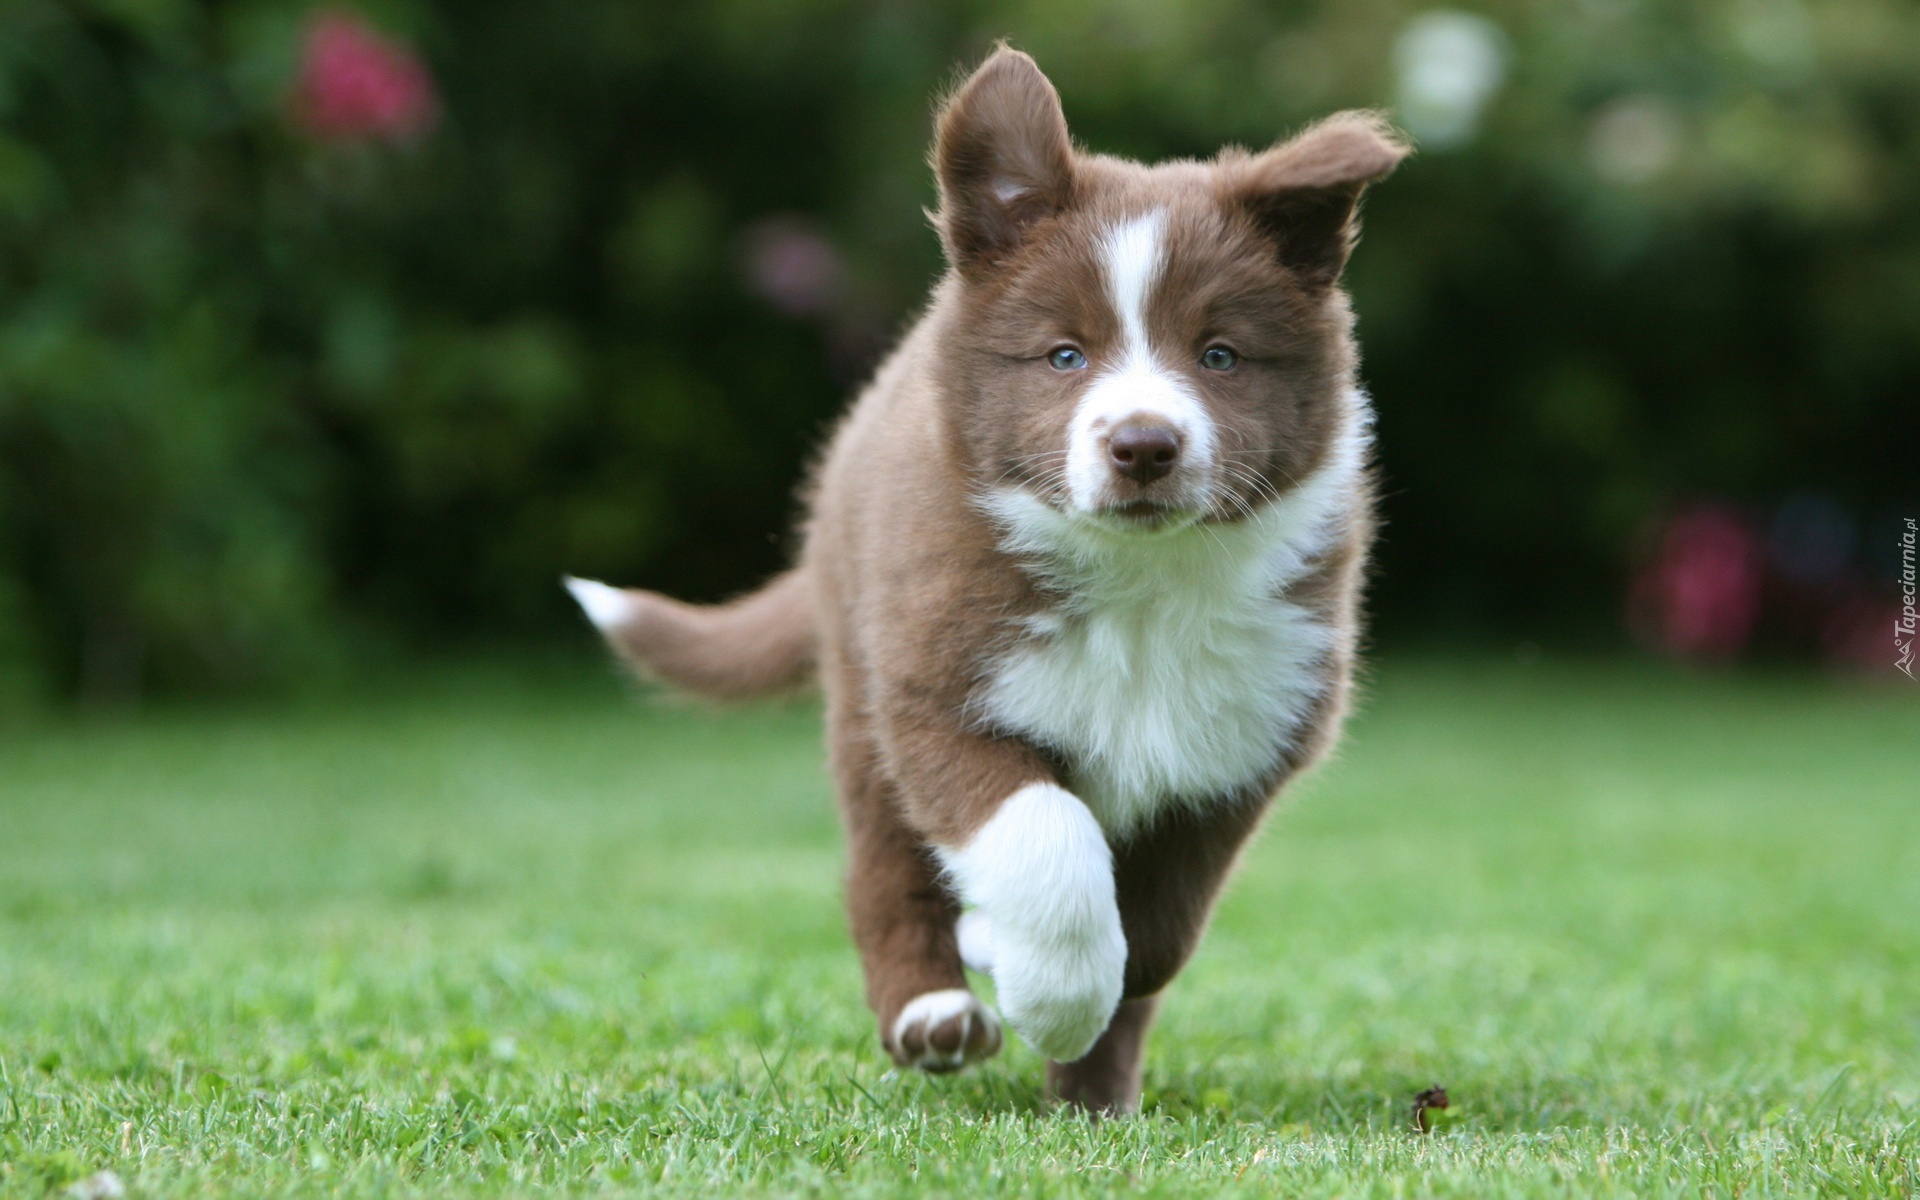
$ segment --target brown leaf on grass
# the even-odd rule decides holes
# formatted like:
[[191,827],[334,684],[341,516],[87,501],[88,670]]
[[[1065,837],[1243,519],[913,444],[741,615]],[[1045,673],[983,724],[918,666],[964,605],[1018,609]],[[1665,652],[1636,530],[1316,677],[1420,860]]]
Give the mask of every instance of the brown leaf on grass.
[[1423,1134],[1431,1134],[1431,1125],[1428,1115],[1429,1109],[1445,1109],[1449,1107],[1449,1099],[1444,1088],[1437,1084],[1418,1093],[1414,1099],[1412,1107],[1412,1123],[1415,1130]]

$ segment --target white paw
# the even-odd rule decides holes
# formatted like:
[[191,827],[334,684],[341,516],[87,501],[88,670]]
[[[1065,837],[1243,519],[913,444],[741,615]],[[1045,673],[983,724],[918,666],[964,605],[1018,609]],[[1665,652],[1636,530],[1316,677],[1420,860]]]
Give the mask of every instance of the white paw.
[[994,1012],[965,989],[947,989],[919,995],[907,1004],[895,1020],[888,1049],[901,1064],[934,1073],[953,1071],[998,1053],[1003,1043],[1000,1023]]
[[960,955],[965,965],[976,972],[992,975],[992,938],[991,923],[984,912],[975,909],[962,913],[956,925],[956,938]]
[[1126,945],[1116,907],[1104,912],[1090,912],[1083,922],[1057,923],[1043,930],[1004,929],[995,923],[992,972],[997,998],[1007,1021],[1031,1047],[1050,1060],[1069,1063],[1084,1056],[1107,1027],[1123,993]]
[[957,928],[963,958],[976,968],[985,965],[994,980],[1001,1013],[1026,1042],[1049,1059],[1065,1062],[1081,1059],[1105,1030],[1122,996],[1127,949],[1116,900],[1111,852],[1097,823],[1079,799],[1057,785],[1035,783],[1012,794],[964,847],[940,849],[941,858],[962,897],[976,906]]

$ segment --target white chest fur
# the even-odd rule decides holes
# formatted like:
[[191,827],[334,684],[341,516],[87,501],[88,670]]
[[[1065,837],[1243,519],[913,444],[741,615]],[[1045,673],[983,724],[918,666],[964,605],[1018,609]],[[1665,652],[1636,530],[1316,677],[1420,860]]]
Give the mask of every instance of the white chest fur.
[[990,726],[1031,738],[1064,758],[1073,788],[1112,838],[1124,837],[1169,804],[1201,804],[1229,794],[1271,771],[1326,683],[1321,666],[1334,634],[1311,613],[1287,598],[1287,587],[1302,578],[1341,531],[1361,470],[1366,434],[1366,401],[1356,395],[1352,424],[1316,475],[1246,520],[1144,535],[1111,531],[1056,511],[1025,492],[1003,491],[987,499],[1008,551],[1029,565],[1060,601],[1025,622],[1019,642],[998,660],[974,702]]

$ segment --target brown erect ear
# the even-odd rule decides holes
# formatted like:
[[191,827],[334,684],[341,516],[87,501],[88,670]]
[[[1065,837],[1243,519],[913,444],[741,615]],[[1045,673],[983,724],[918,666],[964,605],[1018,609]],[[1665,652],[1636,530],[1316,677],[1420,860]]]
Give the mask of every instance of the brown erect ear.
[[1071,146],[1058,95],[1030,56],[1002,45],[973,73],[943,107],[938,119],[933,155],[942,202],[936,219],[949,262],[966,274],[976,275],[1015,252],[1034,223],[1065,208],[1070,201],[1073,181]]
[[1357,235],[1356,208],[1365,186],[1388,175],[1410,151],[1380,116],[1354,110],[1332,116],[1285,143],[1244,162],[1233,185],[1234,198],[1248,208],[1259,225],[1276,241],[1281,261],[1311,284],[1330,285],[1339,277]]

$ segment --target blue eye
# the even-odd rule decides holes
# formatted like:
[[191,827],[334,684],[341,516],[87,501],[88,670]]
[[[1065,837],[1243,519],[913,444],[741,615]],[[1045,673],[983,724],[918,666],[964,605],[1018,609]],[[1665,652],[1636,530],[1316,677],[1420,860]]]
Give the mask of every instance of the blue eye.
[[1216,371],[1226,371],[1232,369],[1237,363],[1237,355],[1231,350],[1223,346],[1216,345],[1205,350],[1202,357],[1202,363],[1205,368]]
[[1051,351],[1048,356],[1049,363],[1055,370],[1066,371],[1077,370],[1087,366],[1086,356],[1078,349],[1070,346],[1062,346]]

